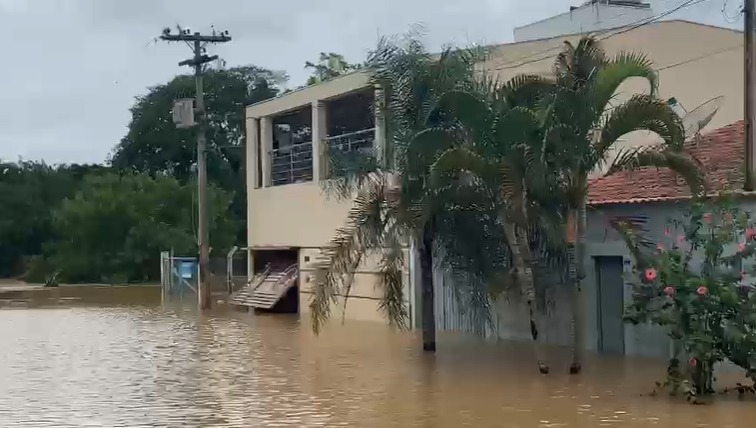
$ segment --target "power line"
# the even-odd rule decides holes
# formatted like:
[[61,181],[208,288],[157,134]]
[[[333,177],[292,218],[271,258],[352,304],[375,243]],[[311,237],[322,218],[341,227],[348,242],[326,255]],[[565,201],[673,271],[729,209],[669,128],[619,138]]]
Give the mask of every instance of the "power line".
[[741,5],[740,9],[734,16],[730,16],[727,11],[727,7],[730,0],[724,0],[721,10],[722,15],[728,23],[732,24],[738,21],[743,13],[745,4]]
[[[604,40],[631,31],[659,20],[684,8],[689,7],[709,0],[685,0],[684,2],[656,16],[639,20],[631,23],[627,26],[622,27],[618,30],[604,37],[597,37],[598,40]],[[539,58],[533,58],[536,56],[561,49],[563,42],[557,45],[549,48],[529,55],[507,63],[495,68],[484,70],[488,72],[517,68],[526,65],[538,62],[552,58],[555,55],[549,55]],[[612,31],[611,29],[595,33],[599,36]],[[518,64],[512,64],[517,60]],[[527,60],[529,57],[534,59]]]
[[738,43],[738,44],[723,48],[694,57],[675,63],[664,66],[656,69],[656,72],[669,69],[684,65],[691,63],[732,50],[739,49],[743,47],[743,43]]

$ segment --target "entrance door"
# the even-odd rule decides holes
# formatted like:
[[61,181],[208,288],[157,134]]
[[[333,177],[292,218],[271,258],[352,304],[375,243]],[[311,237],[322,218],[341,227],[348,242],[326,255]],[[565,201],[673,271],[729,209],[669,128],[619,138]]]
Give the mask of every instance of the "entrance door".
[[595,257],[595,262],[597,282],[598,340],[598,350],[603,353],[623,355],[625,351],[623,314],[624,310],[623,258],[615,256]]

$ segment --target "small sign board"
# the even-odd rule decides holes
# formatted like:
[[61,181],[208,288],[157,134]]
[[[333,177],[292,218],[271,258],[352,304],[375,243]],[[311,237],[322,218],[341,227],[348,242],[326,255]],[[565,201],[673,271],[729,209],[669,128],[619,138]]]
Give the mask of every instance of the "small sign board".
[[186,279],[190,279],[194,277],[195,264],[194,262],[184,261],[179,264],[179,274],[181,278]]

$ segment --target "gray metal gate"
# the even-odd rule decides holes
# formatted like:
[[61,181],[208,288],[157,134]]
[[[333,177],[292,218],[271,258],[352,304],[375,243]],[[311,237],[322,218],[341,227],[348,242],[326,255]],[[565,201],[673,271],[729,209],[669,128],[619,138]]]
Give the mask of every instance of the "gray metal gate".
[[[483,337],[496,337],[495,325],[490,325],[487,316],[496,316],[492,313],[488,314],[479,304],[470,304],[472,290],[468,287],[460,286],[455,283],[455,277],[438,266],[434,269],[433,276],[435,289],[434,296],[434,303],[437,331],[451,331],[465,333]],[[491,303],[487,296],[480,296],[479,299],[486,299],[489,306]]]
[[171,252],[165,251],[161,253],[161,282],[163,299],[182,298],[186,296],[196,297],[197,293],[199,278],[199,265],[196,257],[180,257],[174,256]]

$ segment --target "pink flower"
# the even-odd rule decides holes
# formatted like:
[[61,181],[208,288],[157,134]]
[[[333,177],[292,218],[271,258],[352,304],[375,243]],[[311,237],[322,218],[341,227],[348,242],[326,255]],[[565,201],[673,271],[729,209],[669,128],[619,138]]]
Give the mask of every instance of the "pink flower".
[[677,243],[680,244],[682,244],[685,240],[685,236],[683,235],[678,235],[677,239]]
[[756,232],[753,230],[755,229],[748,227],[745,232],[747,241],[748,240],[752,240],[756,235]]
[[670,286],[666,286],[663,291],[666,295],[672,297],[674,296],[676,292],[674,288]]
[[695,357],[691,357],[688,362],[691,367],[696,367],[697,363],[697,359]]
[[664,231],[664,235],[666,236],[670,236],[671,234],[670,230],[668,229],[670,228],[665,228]]
[[746,244],[744,243],[740,243],[739,242],[738,247],[739,252],[744,252],[746,249]]
[[702,296],[707,295],[709,291],[707,287],[705,286],[701,286],[697,288],[696,292],[697,294]]
[[657,246],[657,250],[660,251],[664,251],[664,246],[662,244],[658,244]]
[[645,279],[650,282],[655,280],[657,276],[657,271],[653,268],[647,268],[645,271]]
[[704,214],[703,214],[702,218],[704,222],[709,223],[712,219],[712,218],[711,214],[707,213],[706,213]]

